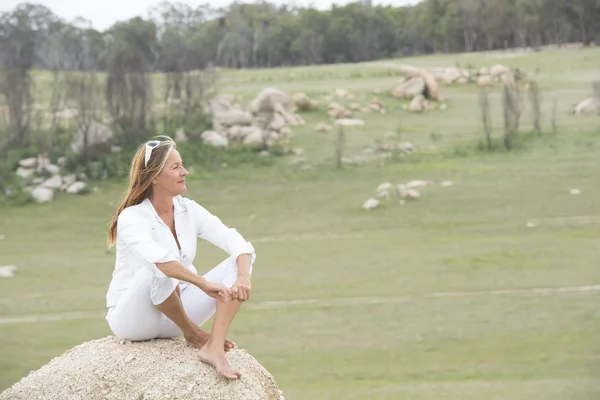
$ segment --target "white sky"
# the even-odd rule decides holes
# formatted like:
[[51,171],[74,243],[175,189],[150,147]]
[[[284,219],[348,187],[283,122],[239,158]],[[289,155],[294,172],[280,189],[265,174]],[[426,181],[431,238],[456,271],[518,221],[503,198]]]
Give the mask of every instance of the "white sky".
[[[69,21],[77,17],[82,17],[91,21],[95,29],[104,30],[116,22],[138,16],[147,16],[147,10],[162,2],[158,0],[34,0],[30,0],[29,3],[42,4],[49,8],[57,15]],[[318,9],[327,9],[333,4],[342,5],[351,1],[347,0],[270,0],[277,4],[294,3],[298,5],[308,5],[313,2]],[[173,0],[178,2],[188,4],[193,6],[207,3],[216,8],[226,6],[232,3],[232,0]],[[414,4],[419,0],[373,0],[373,4],[396,5]],[[0,0],[0,11],[11,11],[17,5],[25,1],[19,0]]]

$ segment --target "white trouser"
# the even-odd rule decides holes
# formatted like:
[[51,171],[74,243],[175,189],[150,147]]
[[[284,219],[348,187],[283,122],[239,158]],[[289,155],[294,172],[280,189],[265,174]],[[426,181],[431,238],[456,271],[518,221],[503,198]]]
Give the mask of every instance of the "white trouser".
[[[116,305],[109,308],[106,318],[110,328],[117,337],[134,341],[162,338],[170,338],[182,336],[182,332],[180,328],[153,305],[150,295],[151,290],[157,290],[151,286],[157,282],[151,277],[136,280],[120,297]],[[197,325],[201,326],[212,317],[216,310],[216,300],[191,283],[183,287],[180,295],[184,310],[188,317]],[[237,278],[237,264],[229,257],[203,276],[210,282],[219,283],[231,288]],[[163,280],[164,284],[170,285],[169,280]]]

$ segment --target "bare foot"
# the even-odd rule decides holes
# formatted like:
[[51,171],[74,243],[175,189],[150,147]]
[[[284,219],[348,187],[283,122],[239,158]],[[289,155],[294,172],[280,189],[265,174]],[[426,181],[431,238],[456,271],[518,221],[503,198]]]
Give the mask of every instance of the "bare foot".
[[199,352],[199,357],[201,361],[210,365],[216,368],[217,372],[223,376],[228,379],[234,380],[240,378],[242,373],[232,370],[226,360],[224,351],[214,351],[207,346],[203,346]]
[[[202,329],[198,327],[194,332],[183,335],[187,343],[196,348],[201,349],[208,340],[210,336],[210,334]],[[236,347],[235,343],[225,338],[225,344],[224,349],[226,352]]]

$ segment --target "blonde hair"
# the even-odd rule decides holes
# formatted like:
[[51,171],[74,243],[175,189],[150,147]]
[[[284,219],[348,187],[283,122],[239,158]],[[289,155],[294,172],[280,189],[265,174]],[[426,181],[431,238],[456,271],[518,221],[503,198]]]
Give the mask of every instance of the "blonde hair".
[[129,176],[129,186],[110,224],[108,231],[108,244],[109,248],[115,245],[117,232],[117,223],[120,213],[127,207],[139,204],[151,196],[153,188],[152,181],[159,175],[171,153],[176,147],[175,143],[169,136],[159,136],[155,139],[161,142],[152,149],[151,156],[146,167],[145,164],[146,142],[139,146],[132,160]]

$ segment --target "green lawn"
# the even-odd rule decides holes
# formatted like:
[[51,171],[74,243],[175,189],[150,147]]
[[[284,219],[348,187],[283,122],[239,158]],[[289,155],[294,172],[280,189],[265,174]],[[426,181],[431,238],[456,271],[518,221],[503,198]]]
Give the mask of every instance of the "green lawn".
[[[535,292],[529,289],[599,285],[600,186],[597,177],[600,170],[600,118],[570,116],[570,106],[591,94],[591,80],[600,78],[600,49],[549,52],[504,59],[498,53],[425,57],[395,61],[421,65],[454,65],[456,61],[489,67],[498,61],[523,69],[538,80],[543,89],[544,130],[549,130],[551,103],[557,97],[559,133],[531,139],[513,153],[486,154],[475,151],[476,140],[482,137],[476,87],[441,87],[449,108],[424,115],[407,114],[399,102],[381,95],[389,112],[363,115],[367,125],[348,132],[347,155],[352,156],[401,125],[404,139],[417,145],[416,153],[402,161],[333,168],[333,134],[316,134],[311,127],[326,119],[324,110],[303,114],[308,125],[295,129],[295,146],[305,149],[312,171],[289,165],[286,157],[270,168],[225,169],[213,176],[191,177],[188,194],[254,243],[258,256],[253,283],[253,299],[234,322],[229,336],[256,357],[274,376],[288,399],[477,399],[591,399],[600,397],[600,340],[600,291]],[[0,210],[0,265],[18,265],[16,277],[0,280],[0,318],[73,312],[102,313],[114,255],[105,251],[105,229],[125,184],[109,181],[85,197],[60,196],[54,203]],[[101,316],[89,319],[0,324],[0,391],[78,343],[111,334]],[[339,86],[353,90],[359,100],[373,98],[372,88],[389,89],[396,78],[385,74],[388,62],[224,73],[222,90],[250,96],[268,85],[291,91],[303,91],[319,99]],[[402,205],[394,198],[369,213],[359,208],[381,182],[399,183],[414,179],[453,180],[454,186],[422,188],[419,200]],[[195,264],[200,272],[211,268],[225,256],[221,250],[202,243]],[[500,87],[493,90],[495,135],[501,135]],[[522,122],[523,133],[531,128],[528,110]],[[281,302],[279,307],[265,307],[271,301]],[[574,187],[581,190],[580,196],[568,193]],[[442,137],[432,141],[431,132]]]

